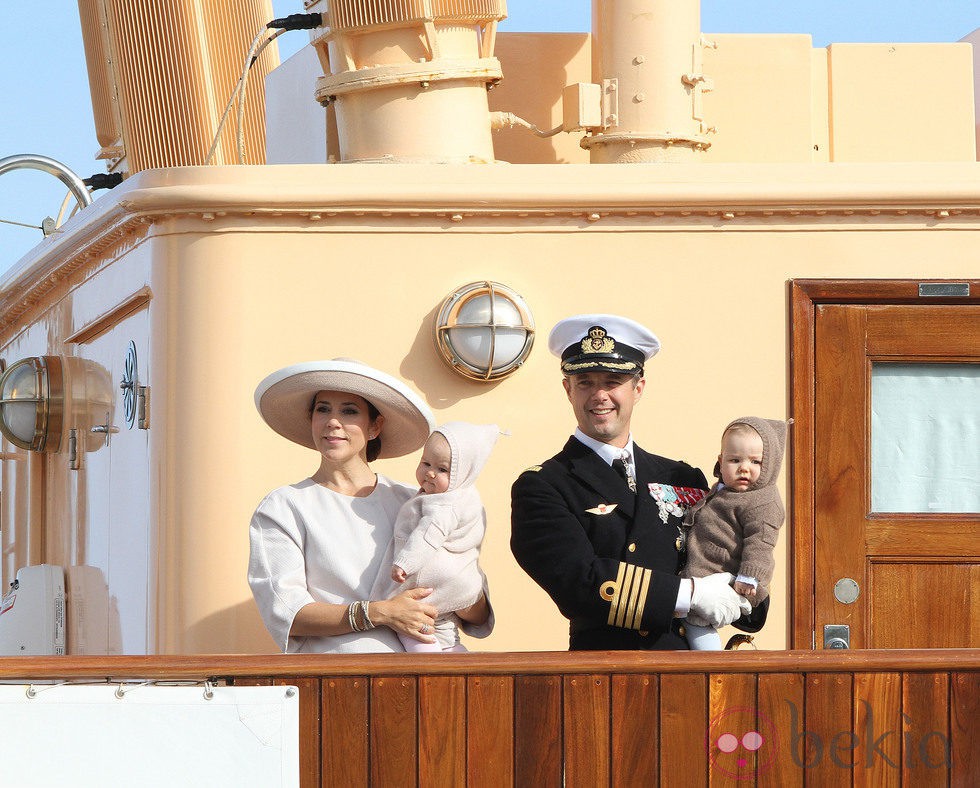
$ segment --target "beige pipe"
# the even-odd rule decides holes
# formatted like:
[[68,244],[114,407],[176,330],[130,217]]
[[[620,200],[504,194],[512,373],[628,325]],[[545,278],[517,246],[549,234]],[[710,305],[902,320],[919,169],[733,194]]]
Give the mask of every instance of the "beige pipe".
[[697,117],[703,84],[701,70],[700,3],[696,0],[592,0],[593,31],[593,82],[603,86],[604,128],[581,143],[590,150],[592,163],[692,161],[698,152],[709,145],[701,119]]
[[325,46],[331,73],[318,79],[315,97],[323,104],[333,104],[336,114],[340,162],[488,163],[494,160],[486,85],[501,79],[500,63],[482,49],[484,37],[478,25],[436,21],[426,26],[413,20],[378,30],[334,31],[318,43],[322,51]]

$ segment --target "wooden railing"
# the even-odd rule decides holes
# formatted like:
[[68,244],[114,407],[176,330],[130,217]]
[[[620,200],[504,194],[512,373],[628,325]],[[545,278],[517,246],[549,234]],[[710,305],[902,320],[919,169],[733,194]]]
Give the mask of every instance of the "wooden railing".
[[437,655],[296,656],[292,655],[0,658],[0,680],[93,679],[220,679],[236,685],[291,684],[300,688],[300,753],[302,786],[567,786],[841,785],[972,786],[980,784],[980,651],[972,650],[671,653],[604,652]]

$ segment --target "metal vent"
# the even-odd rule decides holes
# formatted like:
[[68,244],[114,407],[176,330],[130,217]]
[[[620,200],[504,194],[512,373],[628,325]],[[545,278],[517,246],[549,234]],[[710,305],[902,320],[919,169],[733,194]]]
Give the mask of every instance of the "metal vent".
[[506,0],[369,0],[329,0],[329,16],[331,29],[338,31],[350,31],[378,27],[394,27],[426,21],[478,24],[493,21],[498,21],[506,17]]

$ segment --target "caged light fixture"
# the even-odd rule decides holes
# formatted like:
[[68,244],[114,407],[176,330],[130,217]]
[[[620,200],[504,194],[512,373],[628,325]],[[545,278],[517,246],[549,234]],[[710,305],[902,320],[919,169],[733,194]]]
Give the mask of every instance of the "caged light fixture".
[[436,322],[435,339],[442,357],[453,370],[468,379],[488,382],[504,378],[516,371],[531,353],[535,331],[531,312],[523,298],[508,286],[490,281],[478,281],[461,286],[448,295],[441,305]]
[[22,359],[10,365],[0,377],[0,432],[17,447],[32,451],[58,452],[60,448],[65,405],[63,364],[58,356],[37,356]]

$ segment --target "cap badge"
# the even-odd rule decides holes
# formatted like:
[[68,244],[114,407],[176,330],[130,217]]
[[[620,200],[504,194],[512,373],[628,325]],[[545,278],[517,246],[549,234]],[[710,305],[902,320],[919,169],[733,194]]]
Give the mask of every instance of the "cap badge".
[[615,341],[606,335],[605,329],[599,326],[594,326],[589,329],[587,337],[583,339],[581,346],[582,352],[587,354],[596,353],[602,353],[606,354],[615,352]]

